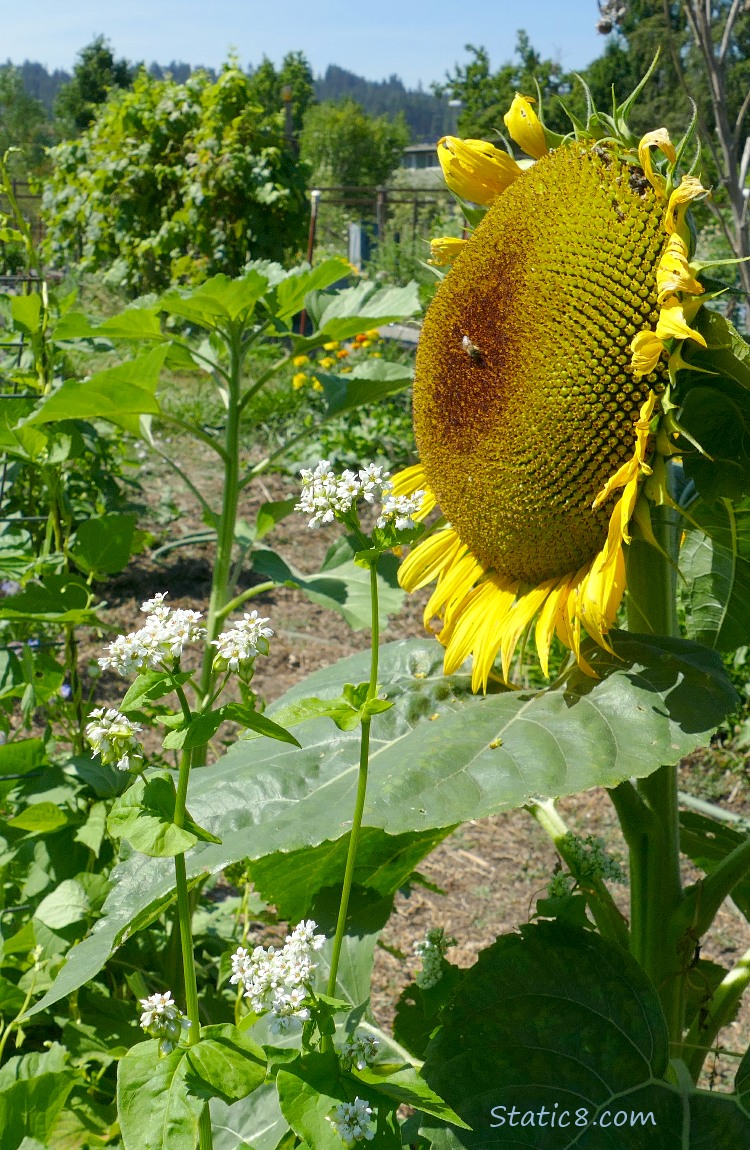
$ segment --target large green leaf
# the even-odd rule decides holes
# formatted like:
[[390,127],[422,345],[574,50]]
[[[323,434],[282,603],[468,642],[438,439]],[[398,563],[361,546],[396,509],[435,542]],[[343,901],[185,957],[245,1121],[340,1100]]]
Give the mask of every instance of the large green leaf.
[[165,1057],[159,1057],[157,1040],[151,1040],[132,1047],[118,1065],[117,1086],[118,1113],[125,1150],[194,1150],[197,1140],[199,1117],[204,1104],[201,1099],[187,1092],[186,1075],[190,1068],[186,1058],[186,1049],[178,1048]]
[[271,314],[281,321],[287,321],[303,309],[306,297],[310,292],[323,290],[352,274],[351,265],[343,259],[333,258],[322,262],[313,268],[305,267],[295,268],[277,284],[267,301]]
[[[740,832],[725,824],[692,810],[682,810],[680,814],[680,850],[699,868],[707,874],[711,873],[725,857],[747,842],[748,834]],[[750,921],[750,875],[745,875],[732,890],[732,899],[745,917]]]
[[3,1150],[18,1150],[27,1139],[36,1139],[43,1147],[47,1145],[47,1136],[57,1116],[62,1109],[75,1082],[73,1074],[68,1071],[43,1073],[33,1077],[23,1077],[0,1089],[0,1145]]
[[274,1081],[259,1088],[247,1097],[229,1106],[217,1098],[210,1102],[214,1150],[275,1150],[288,1127],[279,1107],[276,1086]]
[[370,359],[357,366],[348,374],[329,374],[316,370],[316,376],[323,388],[327,416],[337,415],[366,403],[374,403],[411,385],[414,374],[407,365],[394,363],[381,359]]
[[[328,840],[315,847],[267,855],[250,864],[249,872],[255,889],[265,901],[275,905],[281,917],[293,922],[309,915],[315,897],[320,890],[340,884],[344,872],[350,836],[346,834],[332,842]],[[355,884],[366,886],[382,895],[389,895],[406,883],[420,861],[445,838],[452,828],[441,828],[418,834],[414,832],[391,837],[375,827],[364,827],[359,840],[353,878]]]
[[438,1033],[429,1046],[423,1072],[428,1082],[472,1127],[472,1131],[424,1128],[435,1147],[481,1149],[530,1147],[549,1150],[693,1150],[735,1150],[750,1143],[750,1117],[737,1097],[718,1096],[666,1082],[669,1053],[668,1033],[655,990],[634,960],[590,931],[576,931],[551,922],[521,927],[520,933],[500,937],[463,977]]
[[101,577],[120,572],[127,565],[134,547],[137,517],[136,513],[110,513],[83,521],[78,528],[70,548],[71,555],[77,566],[85,573]]
[[166,345],[154,349],[136,359],[99,372],[88,380],[68,380],[42,400],[24,426],[68,419],[105,419],[137,435],[139,431],[139,416],[144,413],[157,414],[160,409],[154,393],[168,349]]
[[680,554],[680,568],[685,581],[683,593],[686,610],[686,627],[691,638],[722,651],[732,650],[750,641],[750,500],[735,506],[727,499],[711,504],[700,502],[690,508],[691,522],[686,522],[686,535]]
[[184,291],[172,290],[160,299],[160,308],[168,314],[178,316],[209,330],[219,329],[224,330],[236,322],[246,323],[252,315],[256,304],[268,288],[268,279],[253,269],[240,279],[234,279],[222,274],[213,277],[193,289]]
[[[584,652],[601,677],[594,680],[573,667],[561,681],[539,692],[506,690],[484,697],[471,694],[468,674],[442,675],[442,648],[433,640],[414,640],[381,647],[381,694],[395,705],[372,720],[370,780],[363,824],[394,836],[426,832],[524,805],[536,796],[560,796],[647,775],[664,763],[674,763],[705,741],[737,701],[718,654],[688,641],[614,633],[615,657],[591,644]],[[300,725],[301,751],[266,739],[238,742],[215,766],[193,773],[188,800],[192,817],[222,839],[221,844],[197,844],[186,859],[190,877],[217,872],[233,861],[300,849],[339,839],[348,830],[354,805],[359,754],[359,733],[337,731],[327,719]],[[162,862],[131,857],[116,869],[103,917],[90,937],[74,948],[53,987],[34,1009],[43,1009],[95,975],[137,915],[169,896],[173,883],[172,867]],[[337,698],[344,682],[362,681],[369,672],[369,653],[361,653],[308,677],[277,702],[280,709],[303,697]]]

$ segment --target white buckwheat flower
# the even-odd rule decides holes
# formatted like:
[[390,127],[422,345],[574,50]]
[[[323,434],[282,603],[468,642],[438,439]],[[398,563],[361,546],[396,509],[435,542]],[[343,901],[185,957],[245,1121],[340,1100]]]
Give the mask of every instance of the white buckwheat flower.
[[360,469],[358,473],[362,497],[369,503],[373,503],[388,486],[389,474],[381,467],[370,463],[366,468]]
[[352,1037],[338,1047],[342,1065],[345,1070],[350,1070],[353,1064],[359,1070],[363,1070],[375,1061],[379,1047],[379,1041],[373,1037],[356,1031]]
[[164,666],[181,657],[184,647],[205,637],[205,629],[199,625],[202,615],[196,611],[184,609],[171,609],[164,604],[165,593],[160,593],[143,603],[141,610],[148,616],[143,628],[134,632],[117,638],[107,647],[108,653],[97,661],[104,670],[111,668],[124,676],[149,670],[163,670]]
[[242,946],[231,956],[231,984],[242,983],[244,997],[248,998],[255,1014],[271,1013],[270,1030],[276,1034],[286,1034],[300,1032],[302,1024],[310,1018],[310,1012],[306,1004],[308,993],[307,986],[317,965],[313,960],[313,955],[325,943],[325,936],[315,934],[316,925],[314,921],[308,920],[300,923],[289,936],[281,949],[258,946],[250,953]]
[[144,763],[143,746],[137,737],[142,728],[115,709],[99,708],[92,711],[85,732],[94,753],[100,755],[103,764],[116,763],[118,769],[124,771],[139,771]]
[[176,1046],[183,1030],[189,1029],[191,1023],[175,1004],[170,990],[162,994],[156,993],[140,1001],[143,1009],[140,1019],[140,1027],[153,1037],[160,1039],[159,1051],[162,1056],[169,1054]]
[[373,1139],[375,1132],[371,1123],[374,1112],[365,1099],[356,1097],[353,1103],[342,1103],[336,1109],[333,1117],[327,1118],[344,1142],[349,1146],[359,1141],[368,1141]]
[[397,530],[404,530],[414,527],[414,517],[419,511],[426,493],[422,490],[417,490],[411,496],[403,495],[392,495],[384,491],[385,498],[383,502],[381,513],[377,520],[377,526],[382,528],[393,522]]
[[214,669],[220,672],[228,669],[236,673],[247,669],[259,654],[268,654],[268,640],[275,634],[270,627],[265,626],[270,620],[266,617],[260,617],[254,609],[250,614],[246,613],[242,619],[233,623],[230,629],[221,633],[211,644],[216,647],[216,654],[214,658]]
[[337,514],[346,514],[355,504],[360,494],[360,485],[355,475],[347,470],[339,479],[332,470],[328,460],[321,460],[314,470],[303,468],[300,472],[302,483],[300,501],[294,509],[310,515],[309,527],[314,528],[320,525],[333,522]]
[[442,961],[447,950],[452,946],[456,945],[457,939],[446,936],[443,928],[434,928],[427,931],[423,939],[414,944],[414,953],[422,959],[422,968],[415,978],[416,985],[423,989],[429,989],[435,986],[442,977]]

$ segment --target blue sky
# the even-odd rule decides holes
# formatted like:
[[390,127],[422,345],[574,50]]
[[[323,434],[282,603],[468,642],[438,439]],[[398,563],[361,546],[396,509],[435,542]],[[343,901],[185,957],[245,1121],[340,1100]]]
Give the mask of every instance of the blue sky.
[[536,49],[573,69],[583,67],[602,51],[603,39],[594,31],[598,13],[596,0],[473,0],[469,3],[450,0],[349,0],[187,0],[75,0],[35,0],[30,4],[6,3],[0,38],[0,59],[41,61],[49,68],[72,69],[77,51],[101,33],[111,41],[118,56],[165,64],[173,59],[218,67],[231,45],[237,49],[243,64],[259,62],[265,53],[277,64],[288,50],[303,50],[317,75],[332,62],[375,81],[396,72],[410,88],[444,78],[445,72],[467,57],[462,47],[468,42],[487,47],[494,67],[511,58],[518,28],[526,28]]

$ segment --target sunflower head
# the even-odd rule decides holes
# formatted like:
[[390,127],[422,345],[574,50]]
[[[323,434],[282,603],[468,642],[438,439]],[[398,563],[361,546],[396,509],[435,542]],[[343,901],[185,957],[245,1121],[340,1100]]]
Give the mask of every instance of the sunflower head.
[[593,113],[565,139],[547,132],[528,98],[517,95],[504,121],[513,138],[536,162],[523,168],[512,157],[481,141],[440,141],[446,181],[460,199],[487,208],[468,241],[444,246],[453,262],[426,316],[419,344],[414,389],[414,422],[421,463],[396,479],[396,490],[425,489],[445,518],[410,554],[400,572],[407,590],[437,583],[425,610],[425,624],[439,632],[449,672],[473,655],[473,687],[485,689],[498,656],[506,680],[518,641],[533,630],[544,671],[555,635],[578,656],[584,631],[605,647],[626,587],[625,551],[634,533],[652,540],[648,501],[667,502],[664,459],[674,455],[680,392],[679,367],[708,346],[700,323],[705,294],[692,258],[689,205],[707,193],[696,177],[677,170],[685,141],[676,147],[663,127],[651,132],[635,147],[620,107],[612,118]]

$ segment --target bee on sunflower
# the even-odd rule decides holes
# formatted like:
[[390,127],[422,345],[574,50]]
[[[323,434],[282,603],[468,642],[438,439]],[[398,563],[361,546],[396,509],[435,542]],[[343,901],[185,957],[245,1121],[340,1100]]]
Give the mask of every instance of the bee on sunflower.
[[[393,478],[397,494],[426,490],[422,519],[438,505],[443,518],[409,553],[399,577],[407,592],[437,583],[423,614],[428,630],[439,620],[447,674],[473,656],[472,689],[485,691],[499,655],[506,682],[515,650],[532,628],[542,670],[548,675],[550,648],[556,635],[592,675],[580,648],[585,634],[605,649],[627,586],[627,549],[634,535],[656,545],[649,507],[673,504],[666,461],[687,453],[708,454],[679,418],[690,389],[721,387],[712,377],[727,374],[728,323],[703,305],[713,297],[699,278],[706,265],[694,263],[694,232],[689,206],[710,193],[693,173],[679,174],[692,129],[676,147],[663,127],[635,140],[626,122],[641,85],[611,116],[592,110],[585,125],[572,117],[573,131],[565,138],[547,131],[528,98],[517,94],[504,120],[511,137],[531,159],[519,161],[487,141],[443,137],[437,148],[445,179],[476,228],[468,240],[435,241],[433,263],[451,265],[426,316],[418,349],[413,399],[415,432],[421,462]],[[719,348],[724,361],[720,371],[714,361]]]

